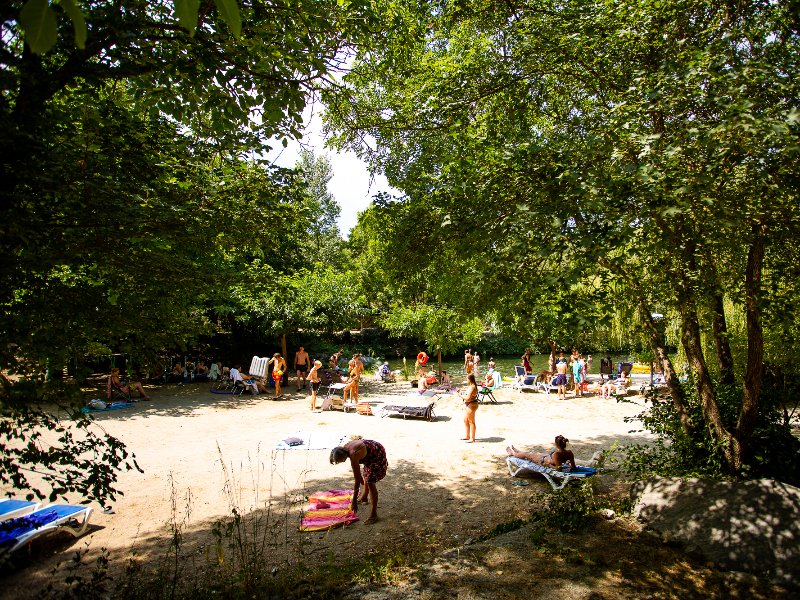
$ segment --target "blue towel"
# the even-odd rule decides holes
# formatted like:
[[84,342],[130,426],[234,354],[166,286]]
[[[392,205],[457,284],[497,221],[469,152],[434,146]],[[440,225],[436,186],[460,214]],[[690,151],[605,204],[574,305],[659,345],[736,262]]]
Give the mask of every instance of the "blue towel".
[[31,515],[21,517],[0,523],[0,545],[13,542],[18,538],[28,532],[37,529],[58,519],[59,515],[58,511],[54,509],[41,510]]

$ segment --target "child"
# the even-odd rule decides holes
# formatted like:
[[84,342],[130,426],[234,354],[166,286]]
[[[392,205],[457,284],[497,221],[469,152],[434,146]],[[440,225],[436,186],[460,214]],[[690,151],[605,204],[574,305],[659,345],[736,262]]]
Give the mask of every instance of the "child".
[[310,381],[311,393],[311,409],[313,412],[316,408],[316,395],[321,385],[321,381],[318,374],[318,369],[322,367],[322,363],[318,360],[315,360],[312,368],[308,375],[308,380]]
[[286,362],[279,353],[275,353],[268,363],[273,365],[272,377],[275,382],[275,399],[282,397],[280,384],[282,376],[286,369]]

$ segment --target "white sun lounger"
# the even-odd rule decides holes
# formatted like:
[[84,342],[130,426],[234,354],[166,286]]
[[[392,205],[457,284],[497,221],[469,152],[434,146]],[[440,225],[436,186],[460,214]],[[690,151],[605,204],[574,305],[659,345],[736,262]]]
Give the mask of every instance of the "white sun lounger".
[[[507,456],[506,461],[509,471],[512,477],[517,477],[536,474],[544,477],[550,484],[555,491],[560,491],[569,482],[575,480],[581,480],[589,477],[603,470],[585,467],[574,467],[568,472],[561,471],[535,463],[529,460]],[[559,483],[555,483],[557,479]]]
[[84,506],[64,505],[53,504],[37,510],[21,517],[3,522],[0,532],[0,552],[6,552],[10,553],[38,537],[54,531],[61,530],[67,531],[77,538],[83,535],[88,525],[89,518],[92,508]]
[[4,521],[18,517],[34,512],[41,507],[41,503],[34,502],[15,499],[7,499],[0,501],[0,521]]

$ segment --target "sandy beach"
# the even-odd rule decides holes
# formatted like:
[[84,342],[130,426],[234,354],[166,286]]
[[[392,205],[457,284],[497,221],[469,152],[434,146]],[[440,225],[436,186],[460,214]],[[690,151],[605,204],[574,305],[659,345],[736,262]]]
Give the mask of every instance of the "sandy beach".
[[[197,554],[212,542],[210,531],[215,522],[230,515],[232,501],[240,512],[269,509],[280,518],[280,536],[288,549],[301,540],[296,528],[304,498],[316,491],[352,488],[352,473],[347,464],[329,465],[329,450],[275,450],[276,443],[295,431],[341,432],[379,441],[385,446],[389,460],[389,475],[378,485],[380,522],[367,527],[360,522],[325,533],[304,534],[305,556],[322,558],[329,553],[355,557],[377,549],[400,548],[407,542],[429,535],[455,543],[478,536],[488,528],[531,511],[529,499],[547,485],[543,480],[526,487],[514,486],[505,466],[505,448],[510,444],[529,451],[551,451],[556,434],[567,436],[577,459],[588,459],[597,450],[609,450],[614,443],[647,442],[647,434],[629,432],[638,426],[623,419],[640,413],[645,404],[642,396],[627,396],[628,403],[592,395],[559,401],[554,394],[512,391],[509,383],[495,393],[499,403],[481,405],[477,414],[477,443],[468,444],[458,439],[464,436],[462,400],[451,394],[436,403],[434,420],[379,416],[384,403],[420,404],[408,382],[389,384],[364,381],[359,400],[371,403],[374,417],[338,411],[310,412],[308,390],[298,392],[293,380],[284,390],[288,399],[279,402],[266,395],[237,397],[210,393],[208,384],[147,388],[153,399],[128,409],[96,413],[96,424],[125,443],[144,472],[122,472],[117,487],[125,492],[113,505],[114,514],[105,514],[95,505],[91,533],[77,540],[63,533],[32,547],[30,566],[0,581],[4,599],[25,598],[49,582],[54,563],[66,560],[69,551],[89,547],[89,560],[105,547],[111,554],[112,570],[119,569],[133,549],[142,561],[162,556],[168,544],[168,523],[172,517],[184,522],[184,551]],[[603,484],[608,487],[613,478],[606,475]],[[369,509],[360,508],[363,520]]]

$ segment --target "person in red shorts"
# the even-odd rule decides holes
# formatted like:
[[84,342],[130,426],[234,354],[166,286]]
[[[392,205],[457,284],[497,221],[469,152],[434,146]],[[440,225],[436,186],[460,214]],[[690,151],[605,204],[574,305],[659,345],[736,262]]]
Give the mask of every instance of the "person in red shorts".
[[[378,494],[376,483],[386,476],[388,464],[385,448],[379,443],[372,440],[355,440],[332,450],[330,456],[330,464],[339,464],[349,458],[354,476],[354,488],[351,509],[356,513],[358,501],[364,503],[371,501],[371,512],[364,524],[369,525],[378,521],[377,509],[378,503]],[[358,497],[360,485],[363,481],[364,488],[361,498]]]

